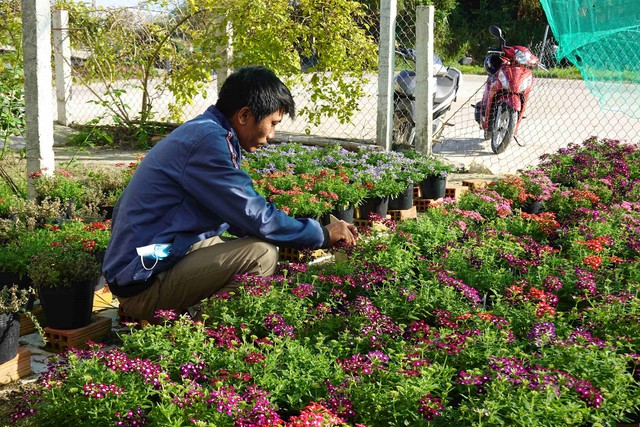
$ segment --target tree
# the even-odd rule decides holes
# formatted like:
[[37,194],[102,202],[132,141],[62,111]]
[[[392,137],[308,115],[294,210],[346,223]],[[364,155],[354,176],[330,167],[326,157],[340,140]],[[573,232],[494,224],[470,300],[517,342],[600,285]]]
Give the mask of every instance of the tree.
[[[94,93],[100,104],[109,109],[117,123],[126,126],[143,126],[154,117],[153,102],[149,94],[152,78],[161,79],[159,86],[171,91],[174,101],[169,119],[178,119],[181,108],[198,94],[204,95],[214,69],[227,65],[236,68],[243,65],[260,64],[271,68],[291,86],[304,80],[310,82],[312,105],[302,107],[298,113],[312,124],[324,116],[334,116],[343,121],[349,120],[362,93],[364,73],[375,69],[377,62],[377,44],[367,32],[364,8],[359,2],[351,0],[301,0],[294,2],[287,0],[208,0],[190,1],[172,5],[158,0],[149,1],[146,5],[162,7],[165,12],[151,16],[115,9],[92,11],[85,4],[64,0],[58,5],[69,9],[72,31],[72,44],[91,53],[78,78],[85,83],[97,80],[104,83],[106,90],[102,93]],[[141,111],[132,112],[122,100],[122,92],[132,87],[142,89]],[[219,52],[228,42],[228,22],[232,30],[233,59],[230,64],[225,64]],[[301,70],[301,57],[317,57],[317,62],[307,74]]]

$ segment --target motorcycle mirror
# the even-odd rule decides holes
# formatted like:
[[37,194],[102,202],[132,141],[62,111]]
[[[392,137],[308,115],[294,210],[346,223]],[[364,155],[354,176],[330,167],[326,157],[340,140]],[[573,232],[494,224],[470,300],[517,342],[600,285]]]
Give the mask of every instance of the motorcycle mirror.
[[503,39],[503,36],[502,31],[500,28],[495,25],[491,25],[489,28],[489,32],[495,37],[499,39]]
[[458,60],[460,61],[458,61],[460,65],[471,65],[472,61],[473,63],[473,58],[468,56],[467,57],[463,57]]

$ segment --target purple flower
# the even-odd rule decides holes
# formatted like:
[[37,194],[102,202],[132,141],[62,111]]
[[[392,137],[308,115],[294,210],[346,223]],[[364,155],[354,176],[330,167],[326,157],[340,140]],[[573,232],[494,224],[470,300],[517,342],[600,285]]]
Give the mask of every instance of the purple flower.
[[116,412],[114,415],[116,419],[115,424],[117,426],[137,427],[147,425],[148,421],[145,414],[142,409],[139,407],[134,410],[129,410],[125,413]]
[[231,349],[240,345],[241,340],[237,337],[235,327],[228,325],[218,325],[213,329],[206,329],[206,332],[209,337],[211,337],[218,346],[228,348],[226,349]]
[[554,340],[556,336],[555,325],[550,322],[536,322],[529,332],[527,338],[534,341],[534,343],[537,347],[541,347],[546,344],[548,344]]
[[264,322],[266,329],[271,332],[280,337],[295,337],[294,330],[292,326],[288,325],[280,315],[276,313],[272,313],[267,316]]
[[302,299],[303,299],[312,295],[317,292],[317,291],[314,285],[304,283],[306,284],[301,284],[291,290],[292,293],[298,297]]
[[430,394],[426,394],[420,399],[418,408],[418,412],[428,421],[433,421],[437,416],[441,416],[441,411],[445,409],[442,403],[441,398],[434,397]]
[[96,399],[101,399],[105,397],[110,394],[117,396],[121,394],[125,390],[121,387],[117,387],[114,383],[108,385],[103,383],[96,384],[96,383],[91,382],[84,385],[83,388],[83,395],[86,397],[90,397]]
[[177,313],[173,310],[156,310],[154,314],[154,318],[166,321],[172,321],[178,318]]

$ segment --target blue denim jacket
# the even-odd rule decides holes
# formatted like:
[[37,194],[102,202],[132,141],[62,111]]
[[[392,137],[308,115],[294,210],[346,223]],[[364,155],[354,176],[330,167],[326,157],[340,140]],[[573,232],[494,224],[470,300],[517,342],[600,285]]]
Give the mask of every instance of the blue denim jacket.
[[[184,256],[194,242],[218,235],[227,230],[238,236],[252,235],[281,246],[299,248],[319,248],[328,243],[328,231],[313,219],[293,219],[255,192],[250,176],[240,168],[242,157],[240,144],[229,122],[215,107],[211,106],[201,115],[179,127],[150,150],[141,162],[114,208],[111,239],[104,258],[103,274],[115,294],[123,297],[137,294],[150,284],[152,275],[169,269]],[[145,259],[144,265],[135,248],[158,243],[172,244],[169,256],[161,260]]]

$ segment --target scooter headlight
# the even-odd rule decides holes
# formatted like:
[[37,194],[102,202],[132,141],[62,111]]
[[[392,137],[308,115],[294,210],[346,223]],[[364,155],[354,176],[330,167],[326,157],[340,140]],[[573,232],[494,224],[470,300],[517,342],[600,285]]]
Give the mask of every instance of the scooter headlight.
[[498,73],[498,78],[500,82],[504,88],[508,88],[510,85],[508,80],[503,70],[500,70]]
[[518,88],[518,92],[524,92],[527,88],[531,86],[532,82],[532,76],[528,76],[528,77],[524,79],[521,83]]
[[516,50],[515,58],[516,62],[517,62],[522,65],[527,65],[530,63],[531,59],[531,53],[520,50]]

